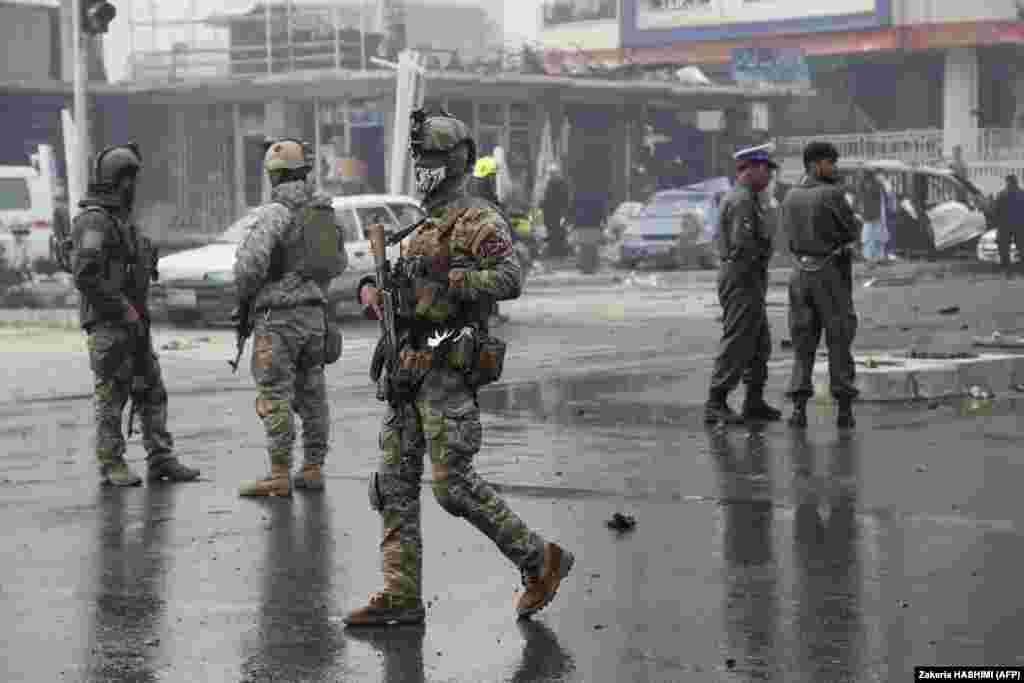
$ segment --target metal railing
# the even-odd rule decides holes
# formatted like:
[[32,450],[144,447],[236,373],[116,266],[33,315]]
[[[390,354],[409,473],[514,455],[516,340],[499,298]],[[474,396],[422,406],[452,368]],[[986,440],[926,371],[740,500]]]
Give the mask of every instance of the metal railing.
[[826,140],[834,144],[843,159],[892,159],[912,163],[926,163],[943,157],[943,131],[939,129],[919,129],[913,130],[856,134],[830,135],[781,138],[778,142],[780,157],[801,157],[804,146],[813,140]]
[[1024,158],[1024,130],[1017,129],[987,128],[978,131],[977,147],[973,156],[980,160],[991,161],[1018,160]]

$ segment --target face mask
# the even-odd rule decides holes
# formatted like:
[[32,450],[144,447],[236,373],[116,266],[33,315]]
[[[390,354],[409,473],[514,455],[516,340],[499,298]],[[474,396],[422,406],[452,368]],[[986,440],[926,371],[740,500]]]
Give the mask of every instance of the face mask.
[[428,195],[435,191],[446,177],[446,167],[442,166],[435,168],[428,168],[417,166],[415,169],[415,181],[417,190],[424,195]]

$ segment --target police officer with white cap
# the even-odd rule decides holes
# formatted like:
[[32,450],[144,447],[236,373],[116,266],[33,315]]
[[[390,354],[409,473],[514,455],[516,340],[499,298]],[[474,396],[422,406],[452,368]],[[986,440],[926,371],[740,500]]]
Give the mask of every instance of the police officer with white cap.
[[[716,361],[705,411],[705,424],[737,424],[749,420],[775,421],[781,418],[781,412],[765,403],[763,394],[767,376],[767,361],[771,352],[771,339],[766,307],[767,265],[773,254],[772,239],[759,196],[770,184],[777,165],[773,159],[774,145],[770,144],[738,151],[734,156],[737,167],[736,186],[723,198],[720,211],[718,245],[721,264],[718,282],[719,299],[723,309],[723,333],[719,355]],[[728,394],[742,381],[747,385],[742,415],[736,414],[727,403]]]

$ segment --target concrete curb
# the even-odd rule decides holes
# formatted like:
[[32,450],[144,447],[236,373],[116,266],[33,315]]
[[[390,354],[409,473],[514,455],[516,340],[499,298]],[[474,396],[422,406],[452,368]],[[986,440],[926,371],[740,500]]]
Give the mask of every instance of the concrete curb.
[[[997,396],[1015,392],[1015,385],[1024,384],[1024,356],[1011,354],[981,354],[979,358],[947,360],[910,359],[889,354],[857,354],[857,385],[861,393],[859,400],[877,402],[966,397],[974,386],[992,391]],[[828,395],[828,362],[819,360],[815,365],[814,376],[817,394]],[[869,358],[881,364],[881,367],[866,367],[865,363]]]

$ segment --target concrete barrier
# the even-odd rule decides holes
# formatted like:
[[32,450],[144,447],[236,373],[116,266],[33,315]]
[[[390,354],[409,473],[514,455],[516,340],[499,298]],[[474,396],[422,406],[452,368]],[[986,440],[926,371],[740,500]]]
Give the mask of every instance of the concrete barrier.
[[[890,354],[858,354],[856,384],[861,392],[860,401],[893,401],[947,398],[965,396],[976,386],[994,392],[997,396],[1015,392],[1015,387],[1024,383],[1024,356],[1008,354],[983,354],[977,358],[944,360],[911,359]],[[828,371],[827,360],[819,361],[815,365],[814,376],[818,393],[826,393],[828,389]],[[871,361],[879,362],[879,367],[867,367]]]

